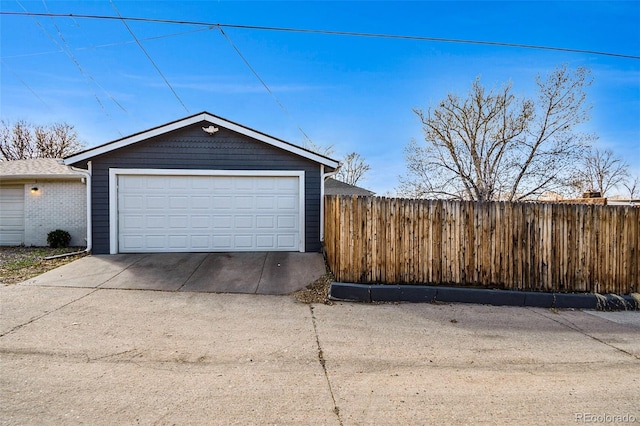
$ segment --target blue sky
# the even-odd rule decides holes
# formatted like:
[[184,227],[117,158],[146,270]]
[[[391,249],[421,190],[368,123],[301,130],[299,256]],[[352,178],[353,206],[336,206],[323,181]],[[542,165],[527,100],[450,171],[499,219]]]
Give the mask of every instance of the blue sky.
[[[337,157],[357,150],[372,167],[363,185],[381,194],[395,190],[398,175],[404,173],[403,147],[413,138],[421,140],[421,125],[411,109],[434,105],[449,92],[466,93],[477,76],[490,88],[511,80],[515,94],[532,97],[535,75],[549,73],[559,64],[590,67],[595,82],[588,90],[592,120],[581,129],[599,135],[598,147],[609,148],[628,162],[636,175],[640,175],[640,60],[576,53],[466,44],[278,32],[228,28],[224,31],[289,113],[285,113],[248,68],[218,29],[199,26],[137,22],[128,24],[184,104],[185,109],[120,21],[1,15],[0,19],[1,53],[0,118],[7,120],[25,119],[40,125],[62,120],[75,126],[86,145],[97,145],[204,110],[297,144],[304,145],[300,127],[316,145],[334,145]],[[122,16],[234,24],[465,39],[570,48],[640,56],[640,2],[514,2],[284,2],[134,1],[112,0]],[[105,1],[1,0],[1,11],[117,16],[111,2]]]

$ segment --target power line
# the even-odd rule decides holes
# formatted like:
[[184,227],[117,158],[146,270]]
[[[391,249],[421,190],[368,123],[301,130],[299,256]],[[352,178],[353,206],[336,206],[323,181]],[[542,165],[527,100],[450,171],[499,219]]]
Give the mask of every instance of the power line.
[[342,36],[393,39],[450,43],[484,45],[502,47],[568,52],[639,60],[640,56],[636,55],[560,47],[479,40],[443,38],[420,36],[340,31],[293,28],[249,25],[231,24],[165,19],[130,17],[118,17],[102,15],[34,13],[26,12],[6,12],[0,11],[0,15],[45,16],[90,19],[134,21],[142,22],[201,26],[268,31],[301,33]]
[[6,62],[2,59],[0,59],[0,64],[13,74],[13,76],[31,92],[49,111],[53,111],[53,109],[34,91],[18,74],[9,67],[7,66]]
[[[136,36],[127,23],[125,19],[120,19],[129,32],[134,39],[137,44],[149,60],[171,91],[182,106],[189,115],[190,112],[186,106],[167,79],[158,66],[147,51],[143,46]],[[116,6],[113,0],[110,0],[111,5],[120,18],[122,18],[119,11]]]
[[[156,36],[139,39],[141,41],[150,41],[173,37],[217,29],[215,26],[211,26],[211,27],[176,33],[167,34]],[[135,40],[128,40],[120,42],[106,43],[97,45],[72,48],[76,51],[91,50],[103,48],[120,46],[135,43]],[[51,54],[64,53],[64,50],[61,49],[57,51],[40,52],[6,56],[1,56],[0,59],[11,59],[47,55]]]
[[[58,33],[59,38],[64,44],[60,44],[40,23],[37,19],[32,18],[36,24],[52,41],[56,45],[65,53],[78,69],[85,78],[85,82],[89,88],[93,93],[96,100],[102,110],[112,124],[115,130],[122,136],[122,134],[116,125],[114,121],[96,92],[91,85],[89,80],[93,81],[100,88],[110,97],[106,90],[99,85],[88,72],[87,73],[72,53],[68,44],[62,35],[59,28],[55,23],[51,17],[53,24]],[[17,2],[25,11],[28,14],[27,10],[18,0]],[[112,97],[111,98],[120,108],[124,108]],[[46,3],[43,2],[46,8]]]
[[[260,76],[255,69],[251,65],[246,58],[232,41],[222,28],[219,28],[220,32],[239,56],[253,74],[257,79],[263,86],[276,102],[287,116],[295,122],[295,120],[284,105],[280,101],[271,90],[266,83]],[[301,133],[309,142],[313,143],[309,137],[300,126],[300,125],[296,123],[296,126]],[[305,147],[307,145],[305,141]]]

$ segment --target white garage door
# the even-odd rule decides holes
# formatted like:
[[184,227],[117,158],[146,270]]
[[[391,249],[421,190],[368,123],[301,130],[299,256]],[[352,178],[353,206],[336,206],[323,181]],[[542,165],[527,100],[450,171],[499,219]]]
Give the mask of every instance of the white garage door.
[[16,245],[20,245],[24,243],[24,185],[8,185],[0,187],[0,245],[7,246]]
[[118,252],[132,252],[260,251],[299,251],[301,215],[300,208],[300,176],[175,176],[153,175],[118,175]]

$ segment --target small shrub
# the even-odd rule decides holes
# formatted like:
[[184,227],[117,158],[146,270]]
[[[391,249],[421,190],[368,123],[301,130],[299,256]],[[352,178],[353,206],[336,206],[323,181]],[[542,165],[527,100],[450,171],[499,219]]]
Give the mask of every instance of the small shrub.
[[63,248],[68,246],[71,240],[71,236],[68,232],[63,230],[58,229],[48,233],[47,238],[47,242],[51,248]]

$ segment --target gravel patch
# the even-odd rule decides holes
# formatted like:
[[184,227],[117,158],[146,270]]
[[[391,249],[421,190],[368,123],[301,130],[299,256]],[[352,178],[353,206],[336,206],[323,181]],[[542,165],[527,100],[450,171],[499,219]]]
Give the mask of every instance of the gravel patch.
[[85,253],[67,257],[63,257],[49,260],[44,260],[47,257],[80,251],[85,247],[50,248],[48,247],[31,247],[18,246],[14,247],[0,247],[0,285],[6,286],[18,283],[68,263],[85,256]]
[[328,271],[325,275],[303,289],[297,291],[292,294],[295,299],[299,302],[310,304],[323,303],[329,305],[333,304],[328,297],[331,283],[334,279],[333,275]]

